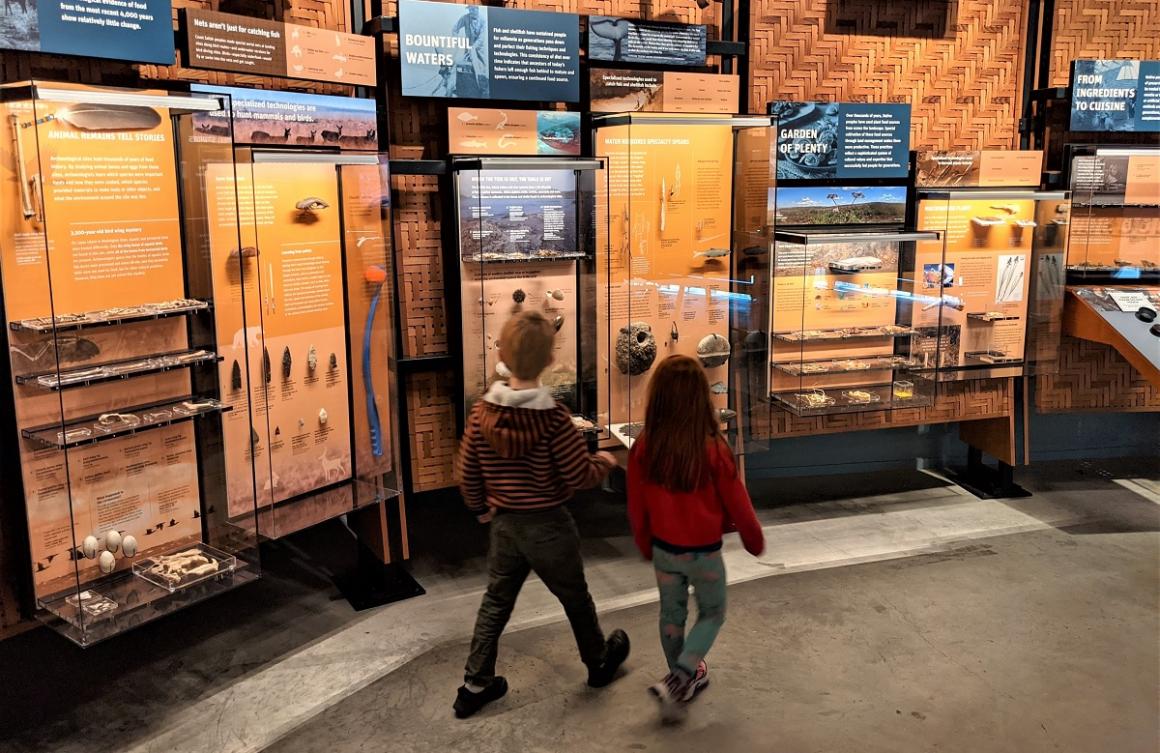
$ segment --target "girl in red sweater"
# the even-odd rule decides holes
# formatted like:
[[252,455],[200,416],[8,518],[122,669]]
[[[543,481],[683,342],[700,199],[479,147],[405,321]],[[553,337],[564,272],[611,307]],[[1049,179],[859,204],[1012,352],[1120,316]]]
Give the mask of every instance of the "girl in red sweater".
[[[747,551],[756,556],[764,551],[764,536],[728,444],[721,433],[706,374],[698,362],[687,356],[673,355],[662,361],[651,378],[644,428],[630,452],[628,471],[628,510],[635,541],[643,556],[653,561],[660,595],[660,637],[670,673],[649,691],[661,702],[664,719],[672,721],[680,717],[687,703],[709,683],[704,659],[725,619],[726,577],[721,551],[723,532],[737,530]],[[697,601],[698,617],[692,629],[685,633],[690,585]]]

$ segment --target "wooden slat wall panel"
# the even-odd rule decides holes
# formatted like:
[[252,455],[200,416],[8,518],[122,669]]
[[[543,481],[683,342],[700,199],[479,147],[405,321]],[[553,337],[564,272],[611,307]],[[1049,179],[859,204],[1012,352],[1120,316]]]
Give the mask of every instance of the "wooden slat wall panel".
[[393,181],[395,198],[394,213],[396,240],[401,250],[402,276],[402,320],[400,324],[404,329],[403,356],[421,356],[448,353],[445,295],[441,256],[442,252],[439,183],[437,178],[425,176],[396,176]]
[[455,381],[450,373],[425,373],[411,376],[407,395],[411,432],[410,441],[412,461],[413,485],[417,492],[446,487],[453,483],[453,463],[458,444],[456,432],[456,402],[459,398]]
[[751,112],[763,112],[768,102],[780,99],[837,101],[910,102],[913,108],[912,143],[913,148],[961,149],[1008,148],[1016,145],[1027,0],[909,0],[889,3],[878,0],[752,0]]
[[1160,3],[1155,0],[1057,0],[1051,43],[1050,69],[1050,86],[1069,86],[1070,62],[1076,59],[1121,58],[1160,59]]
[[940,385],[934,405],[930,407],[889,411],[874,411],[802,418],[770,405],[763,404],[753,410],[750,416],[750,430],[754,439],[777,439],[789,437],[914,426],[929,424],[1006,417],[1013,414],[1013,385],[1011,379],[987,379],[947,383]]
[[1160,390],[1142,378],[1138,371],[1110,346],[1063,335],[1059,352],[1058,373],[1036,377],[1035,405],[1038,412],[1045,413],[1081,411],[1160,411]]

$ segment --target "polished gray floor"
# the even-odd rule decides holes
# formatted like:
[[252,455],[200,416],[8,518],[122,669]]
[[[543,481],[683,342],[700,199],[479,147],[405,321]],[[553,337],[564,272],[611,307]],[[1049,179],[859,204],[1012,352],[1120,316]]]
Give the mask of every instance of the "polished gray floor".
[[728,623],[711,657],[715,681],[681,729],[662,729],[644,689],[659,673],[651,571],[632,554],[617,504],[598,498],[581,511],[592,589],[609,625],[626,626],[636,644],[626,675],[604,692],[586,690],[560,610],[539,583],[529,583],[501,651],[513,693],[474,720],[458,722],[449,714],[481,585],[482,536],[448,509],[417,521],[417,574],[430,592],[424,597],[357,614],[339,600],[318,566],[293,545],[275,549],[264,582],[83,653],[43,631],[0,644],[0,751],[177,751],[181,752],[683,750],[752,751],[1156,751],[1160,658],[1160,502],[1154,463],[1046,466],[1022,479],[1036,494],[1023,500],[982,501],[925,474],[779,482],[754,486],[770,547],[759,561],[730,546],[731,603]]

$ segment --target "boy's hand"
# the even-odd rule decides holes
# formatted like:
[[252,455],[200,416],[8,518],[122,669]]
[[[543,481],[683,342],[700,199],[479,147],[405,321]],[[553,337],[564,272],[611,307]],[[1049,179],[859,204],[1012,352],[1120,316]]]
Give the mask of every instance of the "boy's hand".
[[477,521],[481,524],[487,524],[491,522],[494,517],[495,512],[493,508],[489,508],[485,513],[477,515]]
[[600,458],[615,468],[618,464],[617,458],[611,453],[607,451],[599,451],[595,453],[595,457]]

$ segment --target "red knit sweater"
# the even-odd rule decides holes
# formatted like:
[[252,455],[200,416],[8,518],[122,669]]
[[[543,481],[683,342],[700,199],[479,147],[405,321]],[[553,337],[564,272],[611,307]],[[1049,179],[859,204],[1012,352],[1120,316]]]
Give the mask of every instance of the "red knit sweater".
[[709,477],[701,487],[691,492],[675,492],[650,481],[642,462],[643,438],[634,444],[630,454],[628,472],[628,508],[630,521],[636,543],[645,559],[651,559],[653,543],[671,552],[710,551],[720,547],[723,532],[737,530],[747,551],[756,556],[764,551],[764,535],[730,449],[721,440],[711,440],[706,447],[709,464]]

